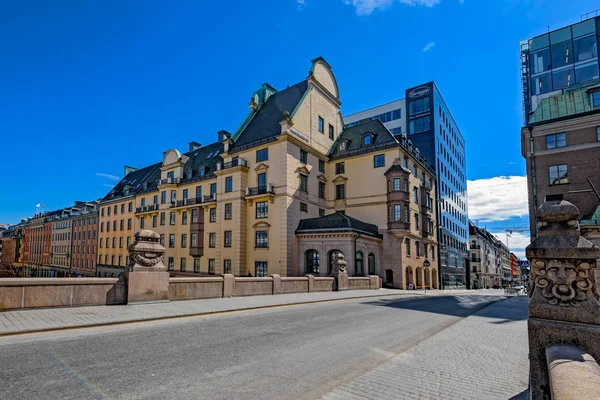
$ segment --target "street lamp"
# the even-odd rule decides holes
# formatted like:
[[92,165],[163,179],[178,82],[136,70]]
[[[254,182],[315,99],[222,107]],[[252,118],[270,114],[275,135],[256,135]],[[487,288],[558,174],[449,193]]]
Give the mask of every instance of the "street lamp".
[[[423,264],[424,272],[425,276],[426,274],[427,276],[428,270],[431,264],[429,261],[430,260],[425,260]],[[427,286],[427,281],[426,278],[424,284],[425,290],[425,294],[426,296]]]

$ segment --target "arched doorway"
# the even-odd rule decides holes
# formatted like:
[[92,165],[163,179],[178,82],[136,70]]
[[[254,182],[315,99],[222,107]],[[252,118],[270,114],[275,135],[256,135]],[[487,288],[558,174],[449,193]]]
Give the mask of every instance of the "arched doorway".
[[335,261],[337,258],[338,254],[344,254],[339,250],[336,249],[334,250],[329,251],[328,256],[328,262],[327,275],[331,275],[331,274],[333,270],[333,265]]
[[361,251],[357,251],[355,257],[355,263],[354,276],[362,276],[364,275],[363,262],[363,254]]
[[438,289],[438,274],[436,269],[432,269],[431,272],[432,285],[433,289]]
[[406,268],[406,289],[410,289],[409,288],[411,284],[414,286],[414,277],[412,268],[409,266],[407,267]]
[[369,253],[368,258],[368,267],[369,275],[376,275],[375,260],[375,256],[373,253]]
[[305,272],[308,274],[319,274],[320,268],[320,261],[319,252],[313,249],[305,251]]
[[416,284],[417,288],[421,288],[423,286],[422,269],[421,267],[417,267],[415,271],[416,276],[415,281],[416,279]]

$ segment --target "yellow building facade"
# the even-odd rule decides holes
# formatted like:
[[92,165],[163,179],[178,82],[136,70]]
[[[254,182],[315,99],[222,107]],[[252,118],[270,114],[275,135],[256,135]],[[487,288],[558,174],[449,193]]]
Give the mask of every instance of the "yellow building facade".
[[[393,136],[379,121],[372,121],[344,130],[338,86],[330,66],[321,58],[316,58],[306,79],[279,92],[266,83],[251,96],[249,114],[233,133],[219,131],[217,142],[204,146],[192,141],[186,153],[171,148],[164,152],[160,163],[128,173],[100,204],[100,239],[112,245],[113,238],[121,236],[121,231],[106,232],[106,225],[124,218],[134,218],[134,230],[124,232],[128,235],[142,229],[150,229],[159,233],[166,251],[165,263],[173,274],[217,274],[232,273],[238,276],[328,274],[331,256],[342,251],[348,264],[349,275],[379,275],[385,284],[396,287],[422,286],[437,287],[437,245],[435,213],[435,175],[406,138]],[[126,249],[98,245],[99,266],[116,256],[126,256]],[[120,211],[122,203],[129,212],[114,214],[114,206]],[[110,215],[102,209],[113,207]]]

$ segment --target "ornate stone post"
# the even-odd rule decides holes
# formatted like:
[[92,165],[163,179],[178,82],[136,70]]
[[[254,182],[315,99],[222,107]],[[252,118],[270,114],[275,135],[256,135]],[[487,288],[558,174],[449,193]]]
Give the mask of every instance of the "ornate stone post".
[[133,244],[129,246],[128,270],[125,274],[127,281],[128,292],[127,296],[128,304],[143,302],[157,302],[168,301],[169,289],[169,275],[164,264],[164,257],[165,249],[160,243],[160,235],[155,232],[148,230],[143,230],[135,234],[135,240]]
[[336,291],[343,291],[348,290],[348,275],[346,271],[346,266],[347,264],[342,253],[338,253],[338,254],[333,264],[333,269],[332,274],[336,280]]
[[564,201],[545,202],[537,211],[539,237],[526,248],[526,255],[530,262],[531,268],[528,292],[530,297],[528,329],[529,335],[531,398],[536,399],[550,398],[549,379],[546,355],[546,346],[555,343],[573,344],[582,347],[600,361],[600,308],[594,271],[596,267],[596,260],[600,255],[600,249],[581,236],[577,220],[578,210],[573,204]]

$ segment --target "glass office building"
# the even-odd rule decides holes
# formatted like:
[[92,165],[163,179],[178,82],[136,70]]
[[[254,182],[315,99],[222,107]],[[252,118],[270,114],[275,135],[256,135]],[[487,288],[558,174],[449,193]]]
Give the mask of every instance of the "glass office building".
[[[344,117],[345,126],[355,125],[366,119],[380,118],[392,133],[406,135],[419,150],[421,154],[436,171],[437,176],[438,212],[438,238],[440,253],[440,276],[445,288],[462,287],[466,286],[466,265],[468,258],[469,229],[467,212],[466,155],[465,141],[434,81],[406,90],[405,98]],[[386,117],[390,113],[390,118]]]
[[600,78],[598,60],[598,42],[600,38],[600,17],[594,17],[566,27],[549,32],[521,42],[520,46],[524,120],[527,122],[527,116],[534,111],[542,99],[561,93],[564,88]]

